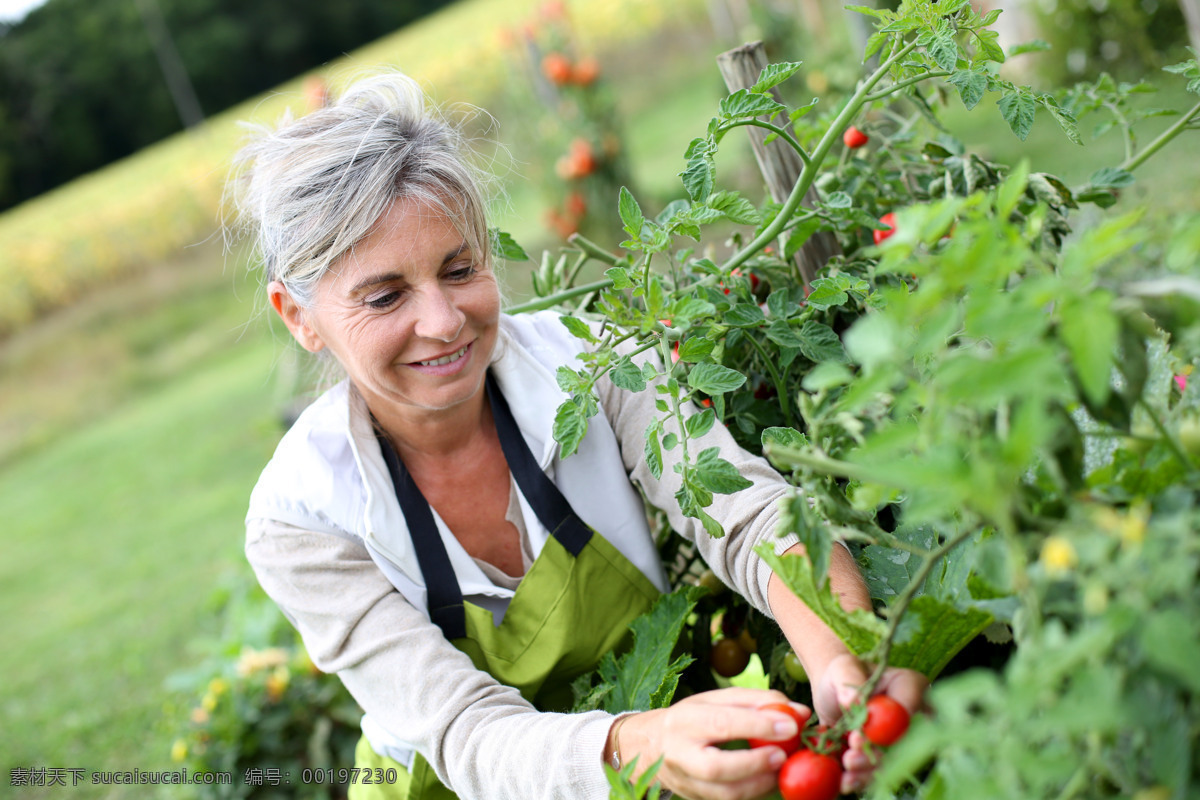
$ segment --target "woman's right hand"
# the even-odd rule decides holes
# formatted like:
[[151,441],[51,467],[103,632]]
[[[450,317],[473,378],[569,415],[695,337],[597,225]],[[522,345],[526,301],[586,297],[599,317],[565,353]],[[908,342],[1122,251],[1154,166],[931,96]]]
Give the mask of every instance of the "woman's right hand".
[[[734,687],[695,694],[667,708],[638,713],[624,718],[616,728],[618,741],[608,744],[618,746],[622,765],[638,758],[637,776],[661,758],[663,762],[655,778],[667,789],[691,800],[754,800],[772,791],[776,785],[776,774],[785,759],[782,749],[771,747],[734,750],[721,749],[718,745],[725,742],[748,739],[783,739],[798,733],[796,720],[784,713],[761,709],[768,703],[789,702],[786,696],[776,691]],[[810,712],[806,707],[792,703],[807,716]]]

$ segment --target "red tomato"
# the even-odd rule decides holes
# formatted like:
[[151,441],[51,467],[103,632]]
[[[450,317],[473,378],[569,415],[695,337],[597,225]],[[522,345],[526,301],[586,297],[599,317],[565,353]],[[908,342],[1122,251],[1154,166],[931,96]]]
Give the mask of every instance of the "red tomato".
[[572,65],[568,58],[561,53],[551,52],[544,57],[541,63],[542,72],[547,78],[557,85],[563,85],[572,79]]
[[878,746],[890,746],[903,737],[909,726],[910,716],[906,708],[888,695],[877,695],[870,698],[867,703],[867,717],[862,729],[863,734],[869,741]]
[[576,64],[572,72],[572,78],[575,83],[581,86],[588,86],[595,82],[599,74],[599,66],[597,61],[593,58],[584,58]]
[[780,702],[767,704],[761,707],[761,710],[771,710],[787,714],[795,720],[797,725],[797,732],[794,736],[781,740],[773,740],[752,738],[747,741],[751,748],[757,748],[771,746],[780,747],[789,756],[799,750],[801,746],[804,727],[807,723],[811,713],[804,713],[789,704]]
[[896,217],[894,213],[888,212],[881,217],[879,222],[890,227],[885,230],[873,230],[873,240],[876,245],[880,244],[894,233],[896,228]]
[[781,769],[778,776],[779,791],[784,800],[835,800],[839,795],[843,770],[840,764],[834,757],[817,753],[806,749],[802,749],[790,756]]
[[852,125],[851,127],[847,128],[843,135],[844,144],[851,149],[857,149],[867,144],[869,140],[868,135]]
[[723,638],[715,643],[710,652],[710,663],[714,671],[723,677],[733,677],[743,672],[749,663],[750,655],[735,639]]

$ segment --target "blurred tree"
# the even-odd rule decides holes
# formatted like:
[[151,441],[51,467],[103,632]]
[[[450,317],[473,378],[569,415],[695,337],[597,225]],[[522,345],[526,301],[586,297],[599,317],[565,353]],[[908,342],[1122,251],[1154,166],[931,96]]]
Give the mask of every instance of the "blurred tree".
[[[138,150],[182,128],[180,117],[156,55],[154,44],[136,0],[51,0],[15,25],[0,25],[0,211]],[[157,0],[162,18],[203,114],[213,114],[398,28],[445,4],[448,0],[347,0],[335,4],[320,0]]]

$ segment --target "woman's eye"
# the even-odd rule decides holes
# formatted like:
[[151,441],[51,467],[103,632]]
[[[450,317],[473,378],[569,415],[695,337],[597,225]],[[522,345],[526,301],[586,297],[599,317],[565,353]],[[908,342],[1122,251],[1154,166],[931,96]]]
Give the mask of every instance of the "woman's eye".
[[399,300],[401,296],[400,292],[394,291],[388,291],[388,292],[369,298],[364,301],[367,306],[376,309],[384,309],[393,305]]
[[459,282],[466,281],[475,275],[477,270],[474,264],[468,264],[449,270],[446,274],[447,279],[452,281]]

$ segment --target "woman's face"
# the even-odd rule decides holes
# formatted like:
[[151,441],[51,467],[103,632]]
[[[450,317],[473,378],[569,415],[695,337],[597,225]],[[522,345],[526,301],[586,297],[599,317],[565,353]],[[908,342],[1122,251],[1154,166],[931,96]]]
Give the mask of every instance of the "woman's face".
[[469,246],[444,212],[412,200],[396,201],[368,236],[330,268],[318,284],[315,303],[309,309],[289,308],[290,296],[274,283],[269,290],[272,302],[301,344],[313,353],[327,347],[339,361],[375,416],[386,426],[391,421],[429,417],[427,413],[451,409],[479,394],[496,339],[501,302],[495,274]]

